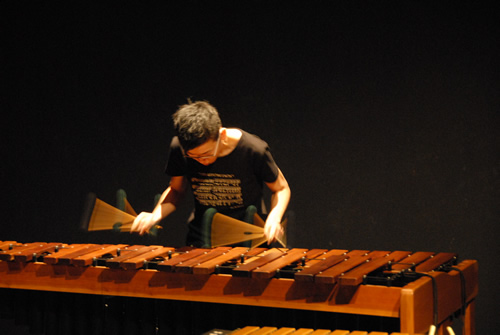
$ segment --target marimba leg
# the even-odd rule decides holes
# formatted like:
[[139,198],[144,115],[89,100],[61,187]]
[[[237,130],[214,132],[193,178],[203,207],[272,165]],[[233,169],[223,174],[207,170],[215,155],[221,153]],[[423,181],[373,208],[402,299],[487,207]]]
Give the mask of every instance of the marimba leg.
[[463,335],[475,335],[475,301],[473,300],[467,305],[463,321],[464,323],[463,327],[462,332]]
[[448,331],[447,332],[447,327],[451,327],[452,325],[452,321],[451,319],[447,319],[438,327],[435,333],[435,335],[450,335]]

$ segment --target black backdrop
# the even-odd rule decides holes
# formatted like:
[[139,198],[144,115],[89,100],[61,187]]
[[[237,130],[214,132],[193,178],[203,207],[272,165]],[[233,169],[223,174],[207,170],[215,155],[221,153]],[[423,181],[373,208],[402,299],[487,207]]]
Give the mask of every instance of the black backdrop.
[[499,201],[499,11],[484,5],[458,2],[435,2],[209,1],[142,2],[122,1],[1,1],[2,154],[2,205],[4,217],[0,227],[0,240],[80,242],[115,242],[159,243],[176,247],[183,244],[189,200],[166,223],[158,238],[112,233],[84,234],[77,228],[87,192],[94,192],[103,200],[114,204],[116,191],[123,187],[136,211],[152,209],[154,195],[162,192],[169,182],[163,171],[172,130],[169,116],[189,98],[208,100],[219,109],[225,126],[236,126],[257,134],[268,142],[292,189],[290,245],[295,247],[458,252],[461,259],[477,259],[480,264],[480,292],[477,308],[477,334],[493,334],[499,327],[498,241]]

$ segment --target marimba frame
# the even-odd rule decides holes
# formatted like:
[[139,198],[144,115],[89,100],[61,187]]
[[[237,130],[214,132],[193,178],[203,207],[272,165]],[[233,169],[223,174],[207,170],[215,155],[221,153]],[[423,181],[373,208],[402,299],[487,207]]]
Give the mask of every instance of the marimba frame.
[[463,306],[460,294],[462,286],[461,273],[467,280],[465,290],[467,308],[465,334],[474,334],[473,323],[474,299],[477,294],[477,275],[478,269],[476,261],[465,260],[455,266],[455,270],[447,272],[435,271],[402,287],[388,287],[376,285],[343,286],[336,284],[319,284],[305,281],[301,282],[286,278],[257,279],[249,277],[240,277],[223,274],[192,274],[180,272],[169,272],[152,269],[127,270],[102,266],[76,266],[69,264],[48,264],[41,262],[24,262],[0,261],[0,287],[33,290],[79,293],[90,294],[190,301],[292,309],[398,318],[400,322],[400,330],[409,334],[425,332],[434,321],[434,292],[438,293],[437,320],[440,325],[457,312]]

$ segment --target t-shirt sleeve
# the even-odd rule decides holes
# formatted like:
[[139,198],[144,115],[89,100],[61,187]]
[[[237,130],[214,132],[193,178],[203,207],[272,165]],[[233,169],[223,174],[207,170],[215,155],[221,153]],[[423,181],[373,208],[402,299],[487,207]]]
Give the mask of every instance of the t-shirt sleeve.
[[276,181],[277,177],[278,177],[279,171],[278,167],[273,157],[267,144],[264,141],[264,147],[259,155],[260,164],[257,164],[258,168],[257,174],[259,174],[261,179],[265,182],[270,183]]
[[174,137],[171,142],[170,147],[167,163],[165,169],[165,173],[170,176],[180,176],[185,175],[186,171],[186,160],[182,153],[181,147],[178,138]]

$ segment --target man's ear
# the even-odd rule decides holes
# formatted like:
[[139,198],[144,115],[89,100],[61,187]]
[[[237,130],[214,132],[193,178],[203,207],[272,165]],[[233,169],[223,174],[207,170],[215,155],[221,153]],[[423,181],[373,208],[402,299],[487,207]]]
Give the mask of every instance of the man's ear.
[[226,141],[227,139],[227,129],[225,128],[221,128],[220,131],[220,140],[222,141]]

